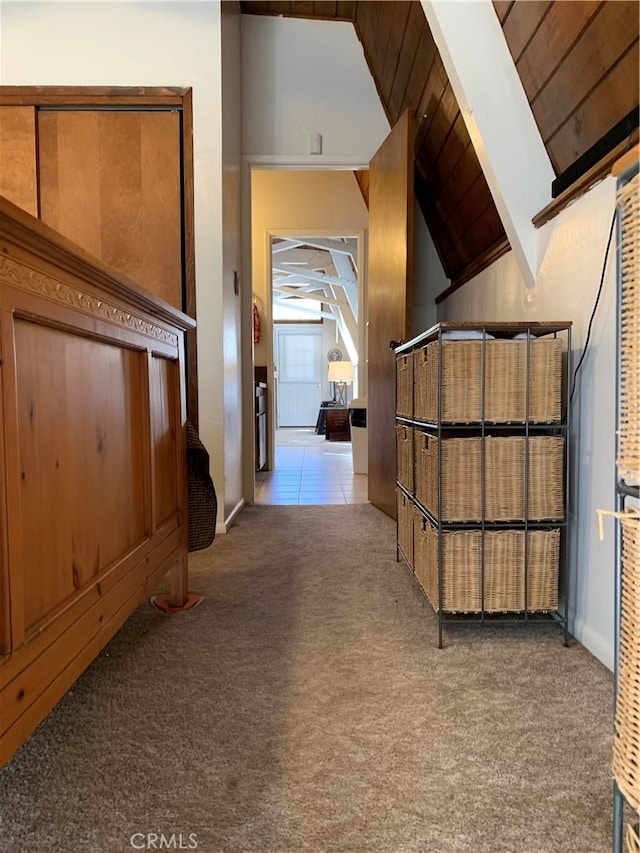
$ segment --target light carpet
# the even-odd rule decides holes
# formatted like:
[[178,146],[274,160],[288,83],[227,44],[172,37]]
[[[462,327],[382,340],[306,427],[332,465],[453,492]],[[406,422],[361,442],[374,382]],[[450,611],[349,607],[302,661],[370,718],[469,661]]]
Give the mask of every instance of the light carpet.
[[203,604],[187,612],[165,616],[144,603],[0,774],[0,849],[14,853],[115,853],[137,849],[195,849],[209,853],[328,851],[350,853],[603,853],[611,848],[612,675],[577,642],[565,649],[557,625],[480,628],[461,624],[446,629],[444,650],[437,649],[437,619],[406,568],[395,560],[395,523],[370,505],[253,507],[244,510],[228,534],[191,557],[191,589],[204,594]]

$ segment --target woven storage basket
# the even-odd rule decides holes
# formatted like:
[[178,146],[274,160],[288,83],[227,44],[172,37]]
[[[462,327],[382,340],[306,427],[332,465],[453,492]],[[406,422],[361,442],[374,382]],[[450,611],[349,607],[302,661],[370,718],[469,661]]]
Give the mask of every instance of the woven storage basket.
[[396,452],[397,478],[407,491],[413,493],[414,487],[414,431],[412,427],[399,424],[396,427]]
[[397,499],[398,545],[409,565],[413,568],[414,562],[414,525],[415,511],[412,503],[400,489],[396,489]]
[[620,268],[622,285],[621,298],[621,371],[620,418],[618,463],[620,476],[628,481],[640,483],[640,243],[640,175],[636,175],[618,190],[618,205],[620,209],[621,242],[620,247]]
[[[414,381],[416,386],[414,412],[416,418],[431,423],[438,421],[438,388],[440,351],[442,352],[441,423],[479,423],[482,419],[482,355],[484,346],[486,354],[484,400],[484,421],[496,423],[524,423],[527,411],[527,340],[453,341],[433,342],[415,353],[414,366]],[[561,420],[561,396],[563,343],[559,338],[545,337],[530,339],[529,402],[529,421],[536,423],[553,423]]]
[[414,410],[413,399],[413,352],[399,354],[396,358],[396,382],[397,392],[396,411],[398,415],[405,417],[412,418]]
[[626,853],[640,853],[640,836],[639,836],[636,828],[632,825],[628,825],[626,832]]
[[[485,580],[484,585],[484,611],[488,613],[497,612],[520,612],[525,610],[524,531],[509,530],[505,531],[484,531]],[[446,531],[442,533],[442,611],[454,613],[476,613],[482,611],[482,531]],[[557,610],[560,531],[556,529],[528,531],[528,612]],[[414,546],[415,574],[436,611],[440,609],[438,582],[438,532],[426,519],[422,528],[416,529]]]
[[[487,521],[524,521],[525,448],[526,440],[524,436],[485,437],[485,495],[484,516]],[[466,437],[442,439],[442,520],[447,522],[460,521],[478,521],[482,519],[482,437]],[[530,436],[529,442],[528,501],[528,519],[534,521],[564,519],[564,438],[560,436]],[[414,434],[415,460],[415,490],[417,499],[433,516],[438,517],[438,438],[416,430]]]
[[632,512],[620,516],[622,535],[622,584],[620,630],[620,644],[615,722],[613,770],[620,789],[636,812],[640,812],[640,512]]

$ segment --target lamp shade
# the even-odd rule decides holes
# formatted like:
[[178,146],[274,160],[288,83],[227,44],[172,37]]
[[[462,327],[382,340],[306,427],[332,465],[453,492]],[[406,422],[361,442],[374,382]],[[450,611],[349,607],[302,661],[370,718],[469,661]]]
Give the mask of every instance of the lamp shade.
[[334,362],[330,362],[328,366],[328,381],[333,382],[353,382],[354,378],[354,367],[352,362],[348,361],[338,361]]

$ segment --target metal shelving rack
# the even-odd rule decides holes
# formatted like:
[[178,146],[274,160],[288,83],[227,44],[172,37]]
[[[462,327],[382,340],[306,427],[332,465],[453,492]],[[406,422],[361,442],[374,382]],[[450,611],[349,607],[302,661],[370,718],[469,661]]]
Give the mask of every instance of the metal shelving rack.
[[[568,401],[571,373],[571,323],[500,322],[494,323],[442,322],[407,343],[395,348],[396,357],[423,347],[428,343],[437,341],[442,345],[444,333],[463,330],[482,333],[481,401],[482,415],[479,423],[443,423],[442,395],[438,393],[438,417],[435,423],[397,414],[396,423],[436,436],[438,440],[438,512],[436,516],[418,501],[415,494],[416,471],[414,452],[413,492],[397,479],[397,490],[408,499],[421,517],[434,527],[438,534],[438,631],[438,648],[443,647],[443,627],[448,622],[460,622],[485,625],[552,622],[561,626],[565,647],[569,643],[568,620],[567,616],[569,597],[567,573],[569,538],[567,534],[569,491],[570,415]],[[528,531],[545,530],[559,527],[561,539],[558,580],[563,599],[557,610],[534,612],[530,610],[493,613],[485,611],[485,533],[494,530],[519,530],[524,532],[524,601],[528,603]],[[517,334],[526,334],[527,350],[525,418],[523,422],[495,423],[485,419],[486,348],[487,336],[509,338]],[[518,434],[525,438],[524,465],[524,511],[522,520],[509,522],[487,521],[485,516],[485,443],[488,432],[492,434]],[[474,522],[443,522],[442,502],[444,485],[442,458],[444,437],[472,431],[481,438],[481,474],[482,518]],[[472,614],[445,612],[441,605],[443,601],[443,532],[481,530],[481,604],[479,612]],[[533,435],[562,435],[565,441],[563,471],[564,497],[564,514],[562,518],[533,521],[528,518],[529,442]],[[532,422],[529,417],[529,377],[531,365],[531,340],[544,335],[564,336],[562,395],[562,416],[560,422],[546,423]],[[400,547],[400,532],[398,528],[397,559],[403,561],[415,575],[413,562]],[[438,389],[442,388],[443,357],[438,361]],[[415,408],[415,383],[414,379],[414,412]]]
[[[636,483],[630,482],[621,476],[618,463],[616,463],[615,484],[615,508],[616,512],[614,558],[615,565],[614,680],[614,711],[617,717],[621,660],[620,656],[621,644],[621,619],[624,579],[624,569],[622,557],[622,547],[623,533],[621,518],[627,513],[630,501],[640,501],[640,486]],[[623,369],[623,323],[622,312],[623,296],[622,253],[623,239],[622,216],[618,206],[617,215],[617,315],[616,412],[616,460],[620,459],[620,434]],[[614,813],[613,848],[614,853],[622,853],[624,842],[624,814],[626,809],[634,809],[626,800],[614,775],[613,790],[613,809]],[[639,165],[637,154],[631,155],[631,165],[622,165],[622,170],[617,173],[617,184],[618,192],[639,173]],[[640,819],[640,815],[636,811],[635,818],[636,822]],[[630,748],[638,749],[638,745],[629,744]],[[628,850],[634,849],[629,845]]]

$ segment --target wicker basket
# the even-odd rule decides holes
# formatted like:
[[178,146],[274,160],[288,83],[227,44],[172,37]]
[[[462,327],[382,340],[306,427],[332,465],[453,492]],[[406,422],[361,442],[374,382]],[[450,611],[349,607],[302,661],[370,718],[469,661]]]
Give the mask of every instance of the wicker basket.
[[414,358],[414,379],[416,387],[414,406],[415,418],[430,423],[438,422],[438,401],[439,359],[442,352],[441,423],[479,423],[483,420],[482,392],[483,348],[485,352],[484,420],[491,423],[524,423],[527,415],[527,353],[530,346],[529,392],[528,411],[530,423],[555,423],[561,420],[562,354],[564,345],[558,337],[543,337],[517,340],[470,340],[433,342],[416,352]]
[[404,488],[411,493],[413,493],[414,487],[414,428],[404,425],[398,424],[396,427],[396,451],[397,479]]
[[[524,521],[525,448],[527,439],[523,436],[485,437],[485,473],[484,518],[488,521]],[[482,437],[466,437],[462,438],[445,438],[442,442],[442,520],[448,522],[478,521],[482,519]],[[528,502],[528,518],[532,521],[564,519],[564,438],[560,436],[530,436],[529,441]],[[434,516],[438,518],[438,438],[416,430],[414,434],[415,460],[415,491],[417,500]]]
[[628,824],[626,832],[626,853],[640,853],[640,836],[638,833],[638,827]]
[[640,812],[640,512],[632,510],[620,517],[622,533],[622,584],[620,630],[620,643],[615,723],[613,770],[620,789],[635,812]]
[[[484,531],[484,613],[521,612],[525,610],[525,531],[508,530],[504,531]],[[482,531],[446,531],[442,533],[442,611],[452,613],[477,613],[482,611]],[[560,531],[556,529],[528,531],[527,612],[556,610],[558,602],[558,579]],[[423,526],[415,530],[414,555],[416,576],[436,611],[440,609],[438,582],[438,531],[425,519]]]
[[622,284],[621,299],[621,365],[620,422],[618,463],[620,476],[630,482],[640,483],[640,383],[638,379],[640,372],[640,176],[638,174],[618,190],[618,205],[620,209],[621,241],[620,250],[620,268]]
[[413,352],[401,354],[396,357],[396,384],[397,392],[396,411],[399,416],[403,417],[412,418],[414,413],[413,396]]
[[400,489],[396,489],[397,505],[398,545],[404,556],[408,564],[413,568],[414,562],[414,526],[415,512],[413,504]]

